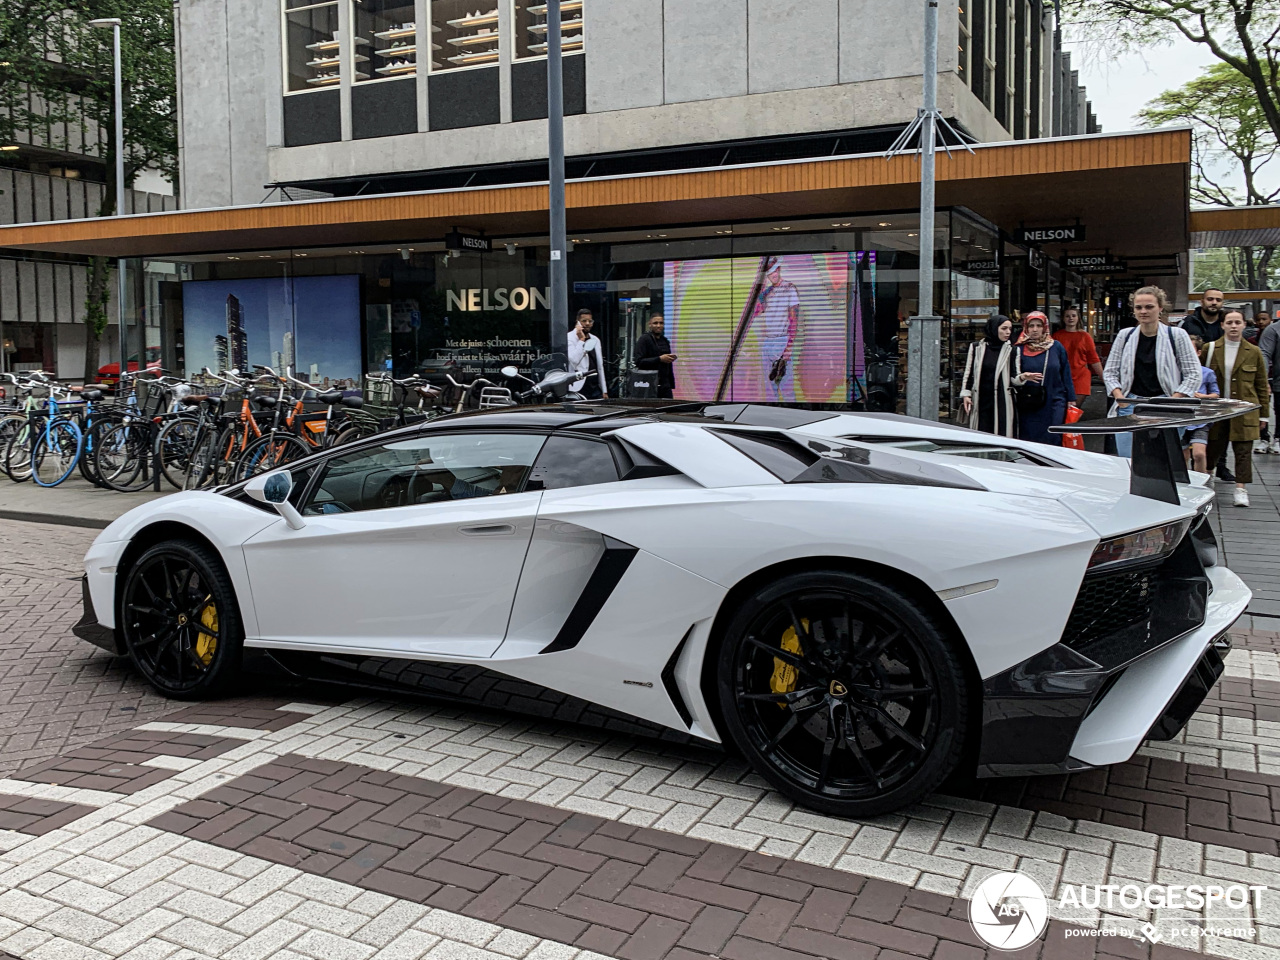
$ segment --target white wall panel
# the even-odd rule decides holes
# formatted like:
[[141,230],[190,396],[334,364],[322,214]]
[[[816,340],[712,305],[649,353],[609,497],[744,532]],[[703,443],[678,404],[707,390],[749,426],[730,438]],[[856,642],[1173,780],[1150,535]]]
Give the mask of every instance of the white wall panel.
[[838,0],[748,0],[749,89],[754,93],[830,85],[838,82],[839,60]]
[[[920,75],[922,71],[923,37],[923,6],[916,0],[840,0],[840,83]],[[956,16],[955,7],[942,3],[939,9],[939,18]]]
[[17,319],[22,322],[39,322],[37,283],[34,263],[27,261],[19,261],[17,265],[19,314]]
[[[673,103],[741,96],[747,94],[747,0],[667,0],[664,4],[664,64],[665,102]],[[704,137],[692,132],[691,139],[717,139],[711,130]]]
[[14,260],[0,259],[0,322],[8,323],[17,322],[19,315],[19,304],[17,274],[17,264]]
[[664,58],[663,53],[663,0],[592,0],[586,9],[585,47],[587,111],[598,112],[660,105],[663,101]]

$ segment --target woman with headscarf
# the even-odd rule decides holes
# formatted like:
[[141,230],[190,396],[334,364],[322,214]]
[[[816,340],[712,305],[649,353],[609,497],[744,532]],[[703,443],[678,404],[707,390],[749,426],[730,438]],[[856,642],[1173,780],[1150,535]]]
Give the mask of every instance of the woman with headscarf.
[[1075,402],[1076,398],[1069,358],[1063,345],[1051,337],[1047,317],[1041,311],[1031,311],[1025,318],[1024,331],[1019,343],[1021,375],[1026,385],[1018,397],[1019,422],[1018,435],[1021,440],[1061,446],[1061,435],[1049,433],[1049,427],[1065,424],[1068,404]]
[[1016,418],[1013,386],[1019,380],[1018,353],[1011,343],[1012,321],[1004,315],[994,315],[987,321],[985,338],[971,343],[962,380],[960,396],[969,428],[1012,438],[1016,432]]

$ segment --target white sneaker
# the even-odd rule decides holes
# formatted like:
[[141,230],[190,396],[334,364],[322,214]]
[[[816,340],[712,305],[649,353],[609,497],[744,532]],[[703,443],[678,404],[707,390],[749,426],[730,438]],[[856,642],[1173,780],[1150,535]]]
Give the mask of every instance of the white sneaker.
[[1241,487],[1237,487],[1234,492],[1233,501],[1235,506],[1240,507],[1249,507],[1250,503],[1246,488]]
[[1260,439],[1255,441],[1254,447],[1252,452],[1255,454],[1263,454],[1267,452],[1270,444],[1266,441]]
[[1272,454],[1280,454],[1280,438],[1273,438],[1268,445],[1266,452]]

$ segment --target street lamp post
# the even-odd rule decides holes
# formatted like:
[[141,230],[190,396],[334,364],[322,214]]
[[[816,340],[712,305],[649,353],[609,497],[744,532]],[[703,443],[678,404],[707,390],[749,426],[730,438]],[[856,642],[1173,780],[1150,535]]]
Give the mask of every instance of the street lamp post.
[[551,354],[556,352],[556,342],[565,345],[568,309],[567,284],[567,234],[565,202],[565,165],[563,119],[564,115],[561,12],[559,0],[547,0],[547,80],[549,175],[550,263],[549,267],[550,297],[549,344]]
[[[116,216],[124,215],[125,198],[123,114],[123,98],[121,40],[121,18],[98,18],[88,22],[91,27],[101,29],[113,29],[114,109]],[[117,310],[120,344],[120,371],[121,378],[127,372],[127,339],[125,317],[125,260],[117,257]]]
[[[889,159],[906,152],[918,132],[921,152],[920,224],[919,235],[919,292],[917,313],[908,320],[908,359],[906,412],[908,416],[932,420],[938,420],[939,380],[941,365],[941,318],[934,313],[935,203],[935,159],[939,132],[948,133],[959,142],[965,142],[937,109],[938,15],[938,0],[925,0],[923,79],[923,102],[915,120],[905,129],[886,154]],[[950,149],[944,134],[943,147],[950,156]]]

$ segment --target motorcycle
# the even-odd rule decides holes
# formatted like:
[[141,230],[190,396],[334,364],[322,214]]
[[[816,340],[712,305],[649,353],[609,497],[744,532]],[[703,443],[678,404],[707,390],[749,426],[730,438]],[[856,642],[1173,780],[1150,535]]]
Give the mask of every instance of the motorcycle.
[[562,369],[550,370],[537,382],[521,374],[516,366],[511,365],[501,368],[500,374],[509,381],[522,381],[529,384],[529,389],[513,394],[509,405],[566,402],[578,402],[586,399],[569,387],[579,378],[576,374]]

